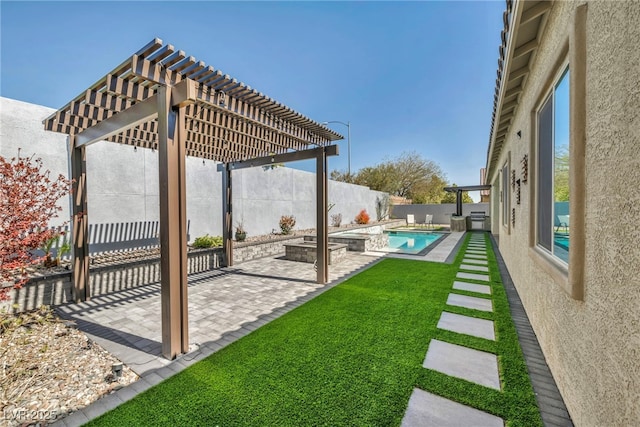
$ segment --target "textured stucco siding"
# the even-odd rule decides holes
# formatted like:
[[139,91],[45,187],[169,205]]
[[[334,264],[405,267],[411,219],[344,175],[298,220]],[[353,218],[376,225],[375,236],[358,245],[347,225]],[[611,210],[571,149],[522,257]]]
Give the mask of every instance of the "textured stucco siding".
[[[126,222],[157,221],[159,217],[158,152],[102,141],[87,147],[88,220],[93,224],[109,224]],[[269,234],[273,229],[279,231],[279,220],[282,215],[295,215],[297,229],[316,227],[316,177],[314,173],[283,167],[266,170],[260,168],[246,169],[233,172],[233,195],[234,225],[243,220],[249,235]],[[55,177],[59,174],[68,175],[66,135],[44,131],[41,121],[55,111],[50,108],[0,97],[0,155],[7,157],[16,156],[20,147],[22,155],[35,155],[43,159],[44,165]],[[187,218],[190,222],[189,233],[192,239],[205,234],[222,235],[222,178],[215,162],[187,156],[186,167]],[[343,223],[351,223],[362,208],[375,220],[376,199],[384,194],[365,187],[345,183],[329,181],[328,202],[335,204],[329,214],[342,213]],[[63,209],[57,222],[53,221],[51,225],[57,225],[69,217],[68,199],[60,202]]]
[[[586,20],[586,92],[585,221],[584,300],[574,300],[541,263],[530,246],[530,221],[535,220],[532,194],[535,169],[530,166],[529,183],[522,186],[521,205],[515,205],[515,194],[509,189],[512,205],[516,210],[516,222],[509,235],[500,220],[501,205],[495,197],[492,204],[494,233],[499,235],[499,246],[552,372],[575,424],[579,426],[623,426],[640,425],[640,280],[640,153],[640,2],[588,2]],[[511,154],[511,167],[520,176],[520,161],[526,153],[532,159],[533,112],[548,81],[557,70],[555,66],[570,34],[574,9],[583,2],[554,2],[507,141],[489,181],[499,188],[499,169]],[[522,131],[522,140],[516,137],[517,130]]]

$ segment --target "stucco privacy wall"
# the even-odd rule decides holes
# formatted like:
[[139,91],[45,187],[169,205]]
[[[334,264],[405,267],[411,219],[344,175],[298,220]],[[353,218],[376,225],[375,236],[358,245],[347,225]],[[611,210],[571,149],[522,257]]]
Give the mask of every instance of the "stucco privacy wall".
[[[407,214],[413,214],[416,223],[424,223],[427,214],[433,215],[433,224],[449,224],[451,219],[451,215],[456,213],[456,204],[426,204],[396,205],[392,207],[392,218],[406,219]],[[485,212],[486,215],[489,215],[490,211],[489,203],[466,203],[462,205],[463,210],[462,214],[467,217],[472,212]]]
[[[499,235],[499,246],[543,350],[545,356],[575,424],[581,426],[640,425],[640,277],[640,251],[638,247],[640,216],[640,96],[640,2],[588,2],[586,18],[586,102],[585,209],[584,297],[582,301],[572,299],[530,246],[535,244],[530,234],[530,224],[534,220],[533,187],[536,177],[534,158],[534,125],[532,113],[557,69],[558,60],[572,30],[572,18],[577,6],[584,2],[554,2],[530,73],[500,159],[490,177],[496,191],[500,189],[498,170],[511,155],[511,168],[519,172],[519,161],[527,153],[531,161],[529,183],[522,186],[521,205],[515,204],[515,194],[509,189],[512,205],[516,210],[516,222],[509,235],[499,219],[501,204],[492,204],[494,233]],[[522,133],[521,140],[515,135],[519,129]]]
[[[158,172],[158,152],[107,142],[99,142],[87,148],[88,213],[91,224],[107,224],[144,221],[157,221],[159,217]],[[246,169],[233,172],[233,196],[234,224],[243,219],[249,235],[265,234],[279,228],[279,220],[282,215],[295,215],[297,221],[296,228],[315,228],[315,174],[285,167],[266,170],[260,168]],[[62,174],[68,177],[66,135],[44,131],[42,120],[56,110],[50,108],[0,97],[0,155],[10,158],[18,153],[18,148],[22,148],[22,155],[35,154],[43,159],[44,167],[52,171],[52,175]],[[186,162],[187,216],[190,222],[189,233],[192,239],[205,234],[222,235],[222,181],[215,162],[188,157]],[[329,214],[342,213],[344,223],[351,222],[360,209],[366,209],[375,218],[376,199],[384,194],[365,187],[330,181],[328,191],[330,203],[335,204]],[[60,203],[64,210],[57,223],[69,217],[68,200]]]

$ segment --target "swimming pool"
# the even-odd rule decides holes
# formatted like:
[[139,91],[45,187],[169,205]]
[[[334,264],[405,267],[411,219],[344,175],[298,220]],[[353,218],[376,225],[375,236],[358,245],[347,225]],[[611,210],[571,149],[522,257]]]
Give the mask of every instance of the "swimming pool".
[[392,231],[384,231],[389,237],[388,252],[411,254],[419,254],[424,251],[430,246],[446,235],[444,233],[424,231],[426,232]]

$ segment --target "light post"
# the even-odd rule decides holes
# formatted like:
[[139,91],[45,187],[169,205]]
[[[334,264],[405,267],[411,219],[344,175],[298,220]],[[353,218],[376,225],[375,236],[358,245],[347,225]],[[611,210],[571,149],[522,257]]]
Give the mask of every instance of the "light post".
[[351,153],[350,132],[350,122],[334,121],[326,121],[322,123],[322,124],[326,125],[332,123],[336,123],[341,124],[347,127],[348,129],[348,140],[347,138],[348,146],[348,176],[351,177]]

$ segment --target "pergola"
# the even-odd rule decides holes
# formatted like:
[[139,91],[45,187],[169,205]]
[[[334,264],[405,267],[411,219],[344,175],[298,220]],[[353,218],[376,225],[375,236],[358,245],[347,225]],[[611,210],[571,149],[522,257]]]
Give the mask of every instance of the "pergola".
[[327,157],[338,154],[337,145],[330,145],[333,140],[344,139],[341,135],[279,103],[241,82],[155,38],[43,122],[46,130],[68,134],[71,172],[74,183],[72,197],[73,297],[77,302],[90,299],[86,161],[86,147],[101,140],[158,150],[159,162],[162,334],[163,355],[170,359],[188,350],[187,256],[185,162],[186,155],[222,162],[219,168],[223,174],[224,249],[227,265],[232,265],[232,171],[237,169],[307,159],[316,158],[317,192],[317,281],[324,284],[328,281]]
[[456,216],[462,216],[462,193],[466,191],[473,191],[490,190],[492,185],[473,185],[471,186],[462,186],[460,187],[456,186],[450,187],[446,187],[443,189],[447,192],[456,192]]

